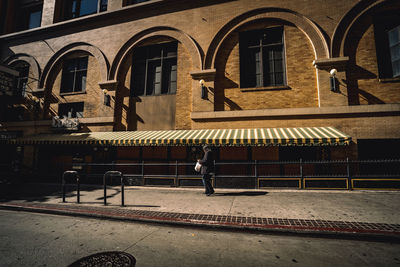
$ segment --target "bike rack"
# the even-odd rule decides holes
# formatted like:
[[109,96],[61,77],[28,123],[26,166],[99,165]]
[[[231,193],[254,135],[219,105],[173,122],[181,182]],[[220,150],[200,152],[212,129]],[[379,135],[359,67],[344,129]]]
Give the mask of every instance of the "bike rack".
[[62,200],[65,204],[65,185],[66,187],[65,179],[66,175],[72,175],[76,178],[77,186],[77,203],[80,203],[80,181],[78,172],[76,171],[68,170],[70,171],[65,171],[62,176]]
[[121,180],[121,205],[122,207],[125,206],[124,203],[124,185],[123,176],[121,172],[117,171],[108,171],[104,174],[103,178],[104,194],[104,205],[107,205],[107,186],[106,181],[107,177],[114,176],[119,176]]

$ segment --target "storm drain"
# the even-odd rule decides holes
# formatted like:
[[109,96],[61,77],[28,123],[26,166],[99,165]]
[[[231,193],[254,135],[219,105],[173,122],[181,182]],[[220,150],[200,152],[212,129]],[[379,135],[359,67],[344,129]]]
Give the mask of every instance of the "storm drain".
[[137,260],[130,254],[123,252],[115,251],[110,252],[104,252],[93,254],[80,259],[69,265],[69,267],[91,267],[95,266],[102,267],[128,267],[135,266]]

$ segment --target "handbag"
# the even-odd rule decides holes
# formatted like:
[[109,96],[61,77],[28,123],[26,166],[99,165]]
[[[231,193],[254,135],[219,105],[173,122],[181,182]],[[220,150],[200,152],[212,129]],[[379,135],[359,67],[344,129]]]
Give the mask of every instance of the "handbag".
[[197,162],[194,168],[196,172],[199,172],[201,170],[201,166],[203,166],[198,162]]

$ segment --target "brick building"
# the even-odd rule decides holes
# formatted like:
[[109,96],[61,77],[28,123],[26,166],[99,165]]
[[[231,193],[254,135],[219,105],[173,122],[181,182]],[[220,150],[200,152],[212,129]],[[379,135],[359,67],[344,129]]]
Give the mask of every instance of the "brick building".
[[[164,0],[6,0],[0,2],[0,72],[11,79],[13,86],[3,86],[0,91],[1,163],[9,164],[14,157],[22,157],[26,171],[30,173],[50,168],[59,162],[71,162],[78,152],[84,162],[193,161],[201,143],[215,143],[218,161],[319,159],[399,158],[400,132],[400,2],[395,0],[340,0],[333,2],[321,0],[286,1],[266,0],[258,1],[236,0],[184,1]],[[256,129],[253,135],[249,130],[238,133],[237,129]],[[134,134],[144,135],[144,142]]]

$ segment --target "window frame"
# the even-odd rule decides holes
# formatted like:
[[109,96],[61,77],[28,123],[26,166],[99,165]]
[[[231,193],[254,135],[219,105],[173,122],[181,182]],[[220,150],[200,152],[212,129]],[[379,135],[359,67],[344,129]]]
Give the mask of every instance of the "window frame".
[[[239,54],[240,76],[240,88],[245,89],[247,88],[252,89],[277,88],[279,89],[288,87],[287,86],[286,53],[284,35],[284,25],[280,26],[275,26],[262,29],[244,31],[239,33]],[[280,41],[269,43],[263,43],[263,37],[266,35],[270,35],[274,34],[273,31],[280,31],[281,33]],[[259,52],[259,60],[249,57],[253,53],[254,57],[257,53],[251,52],[257,49]],[[272,71],[266,72],[267,68],[267,63],[272,61]],[[275,71],[276,62],[280,62],[281,66],[281,71]],[[276,80],[279,73],[282,75],[282,83],[276,81]],[[276,52],[281,52],[281,58],[275,59]],[[270,59],[264,54],[272,52],[272,56]],[[267,75],[273,77],[269,83]],[[258,44],[249,44],[253,41],[258,41]],[[278,51],[273,49],[279,47]],[[264,61],[268,58],[268,62]],[[258,74],[259,79],[256,78]],[[251,62],[248,60],[254,60]]]
[[378,77],[381,82],[400,81],[400,76],[394,77],[389,43],[388,31],[397,27],[400,26],[400,15],[391,13],[383,13],[379,14],[373,18],[373,24],[375,41],[376,53],[378,69]]
[[133,5],[140,4],[142,3],[152,1],[150,0],[124,0],[123,5],[123,7]]
[[[390,49],[392,68],[393,78],[400,78],[400,67],[397,71],[397,73],[395,73],[394,66],[394,62],[398,62],[400,65],[400,56],[396,59],[394,59],[394,57],[392,53],[392,49],[396,49],[397,53],[400,55],[400,21],[398,25],[388,31],[389,41],[389,51]],[[390,37],[390,33],[397,31],[399,36],[397,42],[398,43],[391,44]]]
[[[92,1],[97,1],[96,10],[90,13],[85,14],[81,14],[82,1],[86,1],[84,0],[68,0],[63,2],[63,9],[62,19],[63,21],[68,20],[74,19],[99,13],[107,11],[108,5],[108,0],[94,0]],[[76,4],[76,10],[74,13],[72,9],[73,5],[74,1]]]
[[[89,60],[89,56],[79,56],[81,57],[68,58],[63,61],[60,90],[60,95],[77,94],[84,93],[86,92],[87,74]],[[75,90],[76,88],[77,74],[79,72],[85,72],[85,74],[81,78],[85,77],[85,84],[81,90]],[[70,89],[65,87],[67,86],[66,76],[71,73],[72,73],[73,77],[72,88]],[[80,60],[85,60],[86,68],[87,69],[76,69],[79,68]],[[73,71],[68,71],[67,68],[69,63],[74,63],[75,67]]]
[[[177,88],[177,70],[178,46],[176,41],[175,41],[139,47],[133,51],[132,60],[131,82],[130,87],[132,97],[145,96],[155,96],[176,94]],[[159,61],[160,71],[155,70],[152,74],[151,66],[155,63],[156,65]],[[150,55],[160,48],[160,57],[152,56]],[[143,75],[141,80],[137,80],[137,75],[138,73]],[[174,55],[168,56],[169,49],[173,50]],[[160,88],[158,90],[155,86],[156,82],[160,84]],[[160,73],[159,82],[157,82],[157,77],[156,73]],[[143,55],[143,58],[137,58],[136,54]],[[151,86],[151,80],[155,81],[152,88],[148,88]],[[175,80],[171,79],[171,75],[174,75]],[[172,69],[167,69],[169,63],[171,68]],[[153,80],[150,75],[154,75]],[[135,89],[139,87],[143,87],[140,89]],[[140,71],[136,71],[137,68]],[[163,54],[167,53],[167,55]]]
[[[43,1],[42,1],[38,3],[30,3],[26,5],[24,5],[18,8],[17,19],[18,17],[17,30],[20,31],[27,30],[41,27],[42,18],[43,14]],[[40,11],[39,24],[38,26],[30,27],[31,21],[32,23],[30,15],[39,11]]]

